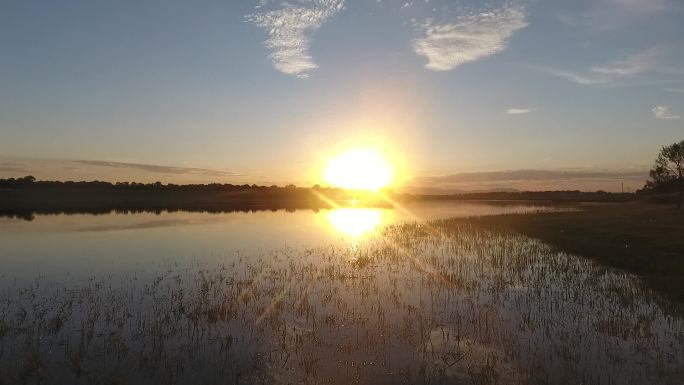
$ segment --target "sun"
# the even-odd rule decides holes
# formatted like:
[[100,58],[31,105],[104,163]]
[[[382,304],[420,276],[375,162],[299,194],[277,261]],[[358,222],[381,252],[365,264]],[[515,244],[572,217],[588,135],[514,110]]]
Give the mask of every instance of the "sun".
[[348,189],[371,190],[378,190],[388,186],[392,181],[394,174],[393,168],[386,158],[380,151],[373,149],[356,148],[350,149],[338,155],[330,160],[325,170],[324,175],[325,180],[333,186]]

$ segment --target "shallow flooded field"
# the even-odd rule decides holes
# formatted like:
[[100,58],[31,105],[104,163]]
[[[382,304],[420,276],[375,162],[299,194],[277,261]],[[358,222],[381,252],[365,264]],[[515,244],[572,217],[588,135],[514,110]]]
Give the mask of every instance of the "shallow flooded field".
[[88,279],[57,280],[40,273],[32,282],[4,285],[0,299],[0,383],[111,384],[222,384],[226,383],[337,384],[359,383],[376,384],[683,384],[684,374],[684,320],[667,311],[668,305],[643,289],[636,278],[600,267],[584,259],[553,250],[541,242],[511,233],[495,233],[454,219],[390,224],[347,242],[329,242],[314,246],[282,246],[213,258],[168,259],[144,271],[122,270]]

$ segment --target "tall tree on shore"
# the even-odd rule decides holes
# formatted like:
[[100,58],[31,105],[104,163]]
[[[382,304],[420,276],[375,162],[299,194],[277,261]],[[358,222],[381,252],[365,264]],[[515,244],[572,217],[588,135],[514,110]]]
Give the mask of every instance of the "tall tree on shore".
[[684,192],[684,140],[671,145],[662,147],[653,167],[650,172],[651,181],[648,182],[652,187],[663,186],[676,184],[679,194],[677,208],[681,209]]

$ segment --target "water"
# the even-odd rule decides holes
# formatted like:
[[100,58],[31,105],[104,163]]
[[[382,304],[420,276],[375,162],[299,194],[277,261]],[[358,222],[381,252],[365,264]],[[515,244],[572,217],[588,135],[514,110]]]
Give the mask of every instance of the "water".
[[[88,384],[92,383],[251,384],[402,384],[683,384],[684,375],[684,320],[667,312],[663,303],[628,274],[604,269],[585,259],[554,250],[539,241],[511,233],[493,232],[458,220],[414,221],[466,215],[550,209],[531,206],[439,204],[410,206],[403,210],[358,209],[331,211],[265,212],[217,215],[176,213],[163,215],[39,217],[33,222],[3,222],[3,260],[11,261],[0,300],[0,378],[10,383]],[[14,275],[33,276],[23,282]]]
[[0,283],[9,284],[29,282],[39,275],[55,279],[82,279],[97,275],[105,275],[118,271],[153,271],[158,269],[161,262],[180,262],[195,259],[211,262],[225,262],[239,255],[248,256],[282,247],[307,248],[331,243],[355,245],[386,225],[408,221],[440,218],[550,210],[549,206],[526,204],[462,203],[417,203],[399,209],[351,208],[332,210],[263,211],[220,213],[177,212],[91,215],[87,214],[63,215],[37,215],[30,221],[0,217],[0,256],[3,266],[0,276]]

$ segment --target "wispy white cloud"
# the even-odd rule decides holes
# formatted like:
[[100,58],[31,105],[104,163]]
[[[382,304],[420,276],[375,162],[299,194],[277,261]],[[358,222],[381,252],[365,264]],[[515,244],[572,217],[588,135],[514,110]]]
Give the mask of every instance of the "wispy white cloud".
[[441,71],[450,70],[462,64],[474,61],[497,53],[505,49],[511,36],[517,31],[528,25],[524,9],[519,6],[506,5],[495,9],[459,17],[453,22],[438,23],[430,18],[417,27],[425,35],[413,41],[413,48],[415,53],[428,59],[428,62],[425,67],[432,70]]
[[513,115],[520,114],[527,114],[532,112],[533,110],[534,109],[526,108],[510,108],[506,110],[506,114],[515,114]]
[[25,165],[21,163],[11,162],[0,162],[0,172],[17,173],[27,173],[27,174],[32,172],[32,170]]
[[641,178],[647,175],[647,171],[641,170],[586,170],[582,169],[574,170],[553,170],[524,169],[520,170],[513,170],[478,172],[465,172],[447,175],[433,176],[427,176],[416,178],[422,185],[438,185],[459,182],[507,181],[518,180],[576,179],[585,178],[612,178],[616,179],[636,177]]
[[609,81],[606,76],[586,75],[580,74],[575,72],[562,69],[538,66],[528,66],[528,67],[537,71],[541,72],[561,78],[576,84],[585,85],[596,85],[605,84]]
[[627,11],[638,13],[648,13],[659,12],[667,10],[671,5],[671,0],[604,0],[605,4],[620,7]]
[[478,172],[467,172],[443,175],[418,176],[413,179],[412,184],[417,192],[442,194],[474,191],[496,191],[519,190],[537,191],[560,190],[572,190],[595,191],[599,189],[609,191],[621,191],[623,184],[627,191],[642,187],[648,176],[648,167],[644,166],[627,169],[606,169],[596,168],[562,169],[551,170],[547,169],[532,169]]
[[158,165],[152,164],[133,163],[109,161],[87,160],[75,160],[74,163],[76,163],[90,166],[116,168],[133,169],[156,173],[169,174],[189,174],[210,176],[214,177],[237,176],[241,175],[233,172],[209,169]]
[[667,120],[680,119],[680,115],[674,115],[671,111],[669,106],[662,105],[658,105],[658,106],[653,107],[651,111],[653,112],[655,118],[658,119]]
[[659,47],[653,47],[637,54],[627,56],[623,59],[617,60],[602,66],[596,66],[592,68],[592,72],[605,75],[611,77],[631,76],[655,69],[657,66],[660,58],[663,54],[663,49]]
[[270,4],[265,3],[257,7],[257,11],[246,16],[246,20],[266,30],[269,37],[263,44],[271,50],[270,58],[275,68],[284,73],[303,78],[308,77],[311,70],[318,68],[310,53],[310,34],[318,29],[330,18],[343,9],[345,0],[296,0],[280,2],[275,9],[271,9]]
[[592,67],[583,73],[561,69],[537,66],[528,66],[531,68],[566,80],[581,85],[603,85],[634,77],[644,73],[656,71],[664,72],[659,66],[660,61],[666,51],[661,47],[653,47],[636,54],[629,55],[622,59],[615,60],[605,64]]
[[558,20],[565,24],[575,28],[601,33],[607,31],[611,31],[623,28],[637,20],[668,12],[676,11],[682,6],[677,4],[677,0],[596,0],[586,3],[588,8],[578,13],[562,13],[558,15]]

